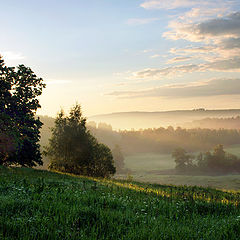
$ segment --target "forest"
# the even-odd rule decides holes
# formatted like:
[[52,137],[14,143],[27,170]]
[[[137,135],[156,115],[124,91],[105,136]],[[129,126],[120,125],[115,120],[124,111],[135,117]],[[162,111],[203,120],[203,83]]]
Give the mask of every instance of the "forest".
[[176,148],[180,147],[185,149],[190,152],[202,151],[209,150],[213,147],[218,144],[222,144],[225,146],[227,146],[240,143],[240,131],[236,129],[203,129],[199,128],[191,129],[185,129],[180,127],[174,128],[170,126],[166,128],[152,128],[140,130],[122,131],[113,131],[110,125],[101,123],[97,126],[92,122],[88,123],[88,127],[93,134],[101,141],[111,147],[114,144],[118,144],[123,150],[124,154],[131,154],[151,152],[156,153],[171,153]]

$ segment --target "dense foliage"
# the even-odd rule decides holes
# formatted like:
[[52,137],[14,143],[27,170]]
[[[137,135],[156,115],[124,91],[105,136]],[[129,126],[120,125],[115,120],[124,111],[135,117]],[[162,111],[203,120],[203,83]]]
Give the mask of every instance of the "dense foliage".
[[194,173],[198,172],[207,174],[210,173],[218,174],[235,173],[240,173],[240,158],[232,154],[225,152],[222,145],[220,144],[214,147],[213,152],[209,151],[204,153],[201,152],[196,156],[189,154],[182,148],[175,149],[172,154],[172,156],[175,160],[176,164],[176,169],[182,172],[190,172]]
[[10,240],[17,239],[31,240],[35,239],[42,240],[50,239],[81,240],[89,239],[108,240],[116,239],[141,240],[174,239],[197,240],[202,239],[217,240],[222,239],[235,240],[239,239],[240,231],[240,210],[239,205],[240,197],[239,193],[231,193],[207,188],[193,187],[182,187],[159,185],[150,185],[137,183],[117,181],[100,181],[83,178],[72,177],[49,172],[30,169],[6,169],[0,167],[0,239]]
[[39,141],[40,137],[40,129],[42,125],[41,121],[37,118],[35,116],[37,109],[40,108],[39,101],[37,97],[41,95],[42,91],[45,86],[42,79],[37,77],[31,69],[20,64],[17,68],[5,66],[4,62],[0,56],[0,165],[11,165],[34,166],[37,164],[42,164]]
[[50,159],[50,169],[79,174],[91,176],[106,177],[110,175],[115,173],[115,168],[113,165],[113,158],[110,149],[106,145],[98,143],[97,139],[93,136],[89,132],[86,127],[86,119],[82,115],[81,109],[80,105],[76,104],[71,110],[69,116],[64,115],[63,110],[59,113],[55,121],[55,125],[52,130],[52,136],[49,141],[49,145],[46,149],[45,153]]

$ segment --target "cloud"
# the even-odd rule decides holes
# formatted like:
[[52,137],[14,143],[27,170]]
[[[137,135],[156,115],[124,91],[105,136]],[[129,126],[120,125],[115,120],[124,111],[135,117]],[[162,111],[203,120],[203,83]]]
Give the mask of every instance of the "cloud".
[[160,79],[163,77],[168,76],[172,76],[178,74],[187,73],[200,70],[198,65],[190,64],[189,65],[185,65],[179,66],[170,67],[159,69],[149,68],[145,69],[135,72],[132,73],[134,79],[147,79],[149,78],[154,79]]
[[148,53],[153,51],[153,49],[145,49],[141,52],[146,53]]
[[175,54],[185,55],[199,53],[208,53],[214,50],[215,50],[216,47],[213,45],[214,46],[209,46],[193,47],[191,46],[184,48],[179,49],[173,48],[170,49],[170,53]]
[[177,40],[179,39],[183,39],[194,42],[207,41],[217,39],[217,37],[225,38],[234,37],[240,37],[240,12],[236,12],[226,16],[208,20],[198,23],[192,23],[194,24],[188,23],[176,22],[174,21],[169,24],[169,27],[173,29],[164,33],[163,36],[169,39]]
[[213,19],[205,22],[203,22],[194,26],[195,28],[195,34],[199,35],[203,37],[208,36],[206,37],[225,36],[239,36],[240,34],[240,12],[236,12],[229,15],[225,17]]
[[188,10],[179,17],[181,18],[197,18],[200,16],[220,16],[225,12],[235,5],[236,5],[236,1],[228,0],[212,0],[208,1],[196,0],[145,0],[144,2],[140,4],[140,8],[141,7],[147,10],[153,10],[162,9],[166,10],[179,9],[186,9]]
[[158,21],[160,19],[158,18],[130,18],[132,19],[128,19],[127,22],[128,25],[134,25],[132,26],[141,25],[148,24],[152,22]]
[[236,58],[232,58],[224,60],[220,60],[212,62],[205,64],[202,65],[205,70],[220,71],[240,71],[240,58],[238,57],[234,57]]
[[22,55],[22,53],[10,51],[2,51],[4,52],[0,52],[0,55],[2,55],[4,60],[8,61],[11,60],[20,60],[25,59],[25,56]]
[[210,18],[216,17],[221,17],[229,11],[228,7],[224,5],[222,6],[217,5],[218,6],[217,8],[214,6],[217,6],[215,5],[211,7],[207,6],[202,7],[195,7],[188,11],[184,14],[179,16],[179,20],[183,20],[185,21],[192,22],[198,20],[206,20]]
[[215,41],[215,44],[207,45],[199,47],[188,46],[188,47],[178,49],[174,48],[170,49],[169,53],[183,57],[189,57],[201,59],[210,62],[216,61],[218,59],[224,60],[231,59],[238,57],[240,54],[240,38],[223,38],[225,39],[220,39]]
[[149,57],[151,58],[157,58],[161,56],[160,54],[155,54],[151,56]]
[[143,90],[137,91],[117,91],[107,94],[110,95],[125,98],[132,98],[155,97],[181,98],[196,97],[216,96],[225,95],[240,95],[240,79],[228,79],[214,79],[212,80],[187,84],[167,85],[150,89]]
[[148,9],[171,9],[182,8],[189,7],[193,6],[197,4],[204,4],[200,2],[202,1],[190,0],[167,0],[169,1],[163,0],[148,0],[139,5],[143,8]]
[[201,42],[201,45],[197,47],[190,46],[180,49],[171,48],[170,52],[171,54],[175,54],[177,58],[178,57],[190,57],[201,60],[206,61],[205,70],[207,70],[207,66],[211,70],[215,69],[219,71],[235,69],[235,70],[239,68],[240,42],[240,12],[235,12],[228,15],[202,21],[201,22],[193,23],[177,21],[172,21],[169,25],[171,30],[163,34],[164,37],[176,40],[182,39],[193,42],[197,42],[198,46]]
[[233,49],[240,49],[240,37],[238,38],[231,38],[225,39],[220,42],[221,48],[226,50]]
[[130,78],[139,79],[148,79],[161,80],[161,78],[165,77],[169,77],[176,76],[188,73],[197,72],[215,71],[224,72],[240,72],[240,57],[236,57],[222,60],[218,60],[211,62],[199,64],[191,64],[176,66],[164,68],[157,69],[155,68],[149,68],[145,69],[135,72],[132,73],[132,77]]
[[192,57],[176,57],[174,58],[173,58],[167,61],[168,64],[170,64],[178,62],[187,61],[192,59]]
[[[160,80],[163,78],[181,75],[196,72],[240,72],[240,12],[231,12],[236,3],[235,1],[227,0],[213,0],[209,1],[191,0],[171,0],[167,1],[161,0],[145,0],[140,6],[146,9],[181,9],[181,14],[176,11],[175,20],[168,24],[170,30],[162,34],[164,38],[175,40],[186,40],[194,43],[194,45],[185,47],[181,49],[176,49],[172,48],[170,51],[171,59],[167,61],[167,64],[175,64],[174,66],[159,68],[148,68],[132,73],[131,79],[146,80]],[[192,64],[176,65],[180,63],[191,59],[200,60],[200,64]],[[159,57],[159,53],[151,56],[151,58]]]

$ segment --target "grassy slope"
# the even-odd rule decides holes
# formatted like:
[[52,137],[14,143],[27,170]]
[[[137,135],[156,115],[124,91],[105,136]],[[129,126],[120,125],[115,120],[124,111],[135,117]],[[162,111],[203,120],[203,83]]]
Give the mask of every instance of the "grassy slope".
[[240,234],[240,193],[227,193],[210,189],[153,185],[115,181],[104,181],[70,176],[54,173],[29,169],[12,169],[0,168],[0,239],[45,239],[129,239],[204,239],[237,239]]
[[[151,173],[142,174],[144,173],[140,174],[132,174],[133,179],[137,181],[144,182],[160,184],[165,184],[182,185],[193,186],[210,187],[225,190],[234,190],[239,191],[240,189],[240,175],[236,175],[216,176],[204,176],[172,175],[162,175]],[[126,179],[126,177],[127,176],[119,175],[115,178],[122,179]]]

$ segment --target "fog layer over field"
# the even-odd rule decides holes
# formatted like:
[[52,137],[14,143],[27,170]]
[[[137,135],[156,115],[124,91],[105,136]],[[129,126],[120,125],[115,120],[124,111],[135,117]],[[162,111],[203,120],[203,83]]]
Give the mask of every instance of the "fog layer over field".
[[[177,172],[175,168],[176,164],[172,156],[172,152],[175,148],[182,147],[195,156],[201,152],[205,152],[211,150],[216,144],[223,144],[225,151],[240,157],[240,132],[236,129],[218,129],[219,125],[215,125],[217,129],[191,129],[167,127],[160,127],[156,129],[149,128],[144,130],[118,131],[114,131],[111,125],[102,122],[98,124],[92,121],[88,120],[88,128],[97,138],[101,142],[113,149],[115,145],[119,145],[124,156],[125,168],[124,172],[118,172],[114,177],[125,179],[132,176],[135,180],[167,184],[211,186],[223,189],[233,189],[238,190],[240,187],[240,176],[239,174],[219,176],[219,174],[203,174],[189,173],[185,174]],[[225,116],[231,112],[233,115],[226,118],[210,118],[202,120],[195,120],[193,123],[203,122],[207,124],[213,122],[228,125],[234,122],[235,126],[240,117],[234,117],[236,111],[224,111]],[[41,116],[41,119],[44,123],[42,130],[41,146],[46,146],[51,135],[50,129],[54,124],[54,119],[46,116]],[[44,164],[43,168],[46,169],[48,164],[48,159],[44,156]],[[199,111],[188,111],[193,115]],[[200,115],[206,115],[206,111],[201,111]],[[183,120],[183,117],[178,111],[173,114],[179,114]]]
[[[195,123],[194,125],[190,122],[194,121],[207,118],[229,118],[236,117],[240,115],[240,109],[213,110],[197,109],[192,110],[181,110],[173,111],[151,112],[129,112],[115,113],[102,115],[98,115],[89,117],[89,121],[104,122],[109,124],[115,129],[138,129],[153,128],[173,126],[174,127],[182,126],[187,127],[199,127],[201,126]],[[214,128],[214,123],[210,126]],[[239,118],[238,121],[239,124]],[[221,125],[218,126],[221,127]]]

